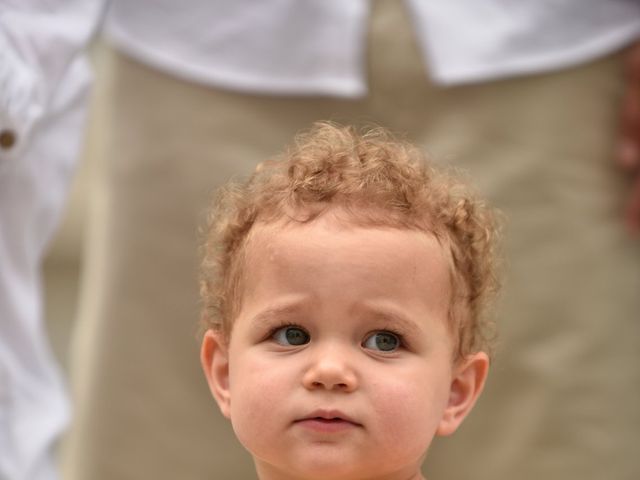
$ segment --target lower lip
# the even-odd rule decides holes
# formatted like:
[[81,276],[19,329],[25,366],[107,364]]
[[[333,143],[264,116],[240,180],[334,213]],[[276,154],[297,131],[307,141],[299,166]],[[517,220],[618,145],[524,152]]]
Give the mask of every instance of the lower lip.
[[357,424],[344,420],[331,420],[316,418],[311,418],[297,421],[296,424],[306,429],[322,433],[335,433],[344,432],[358,427]]

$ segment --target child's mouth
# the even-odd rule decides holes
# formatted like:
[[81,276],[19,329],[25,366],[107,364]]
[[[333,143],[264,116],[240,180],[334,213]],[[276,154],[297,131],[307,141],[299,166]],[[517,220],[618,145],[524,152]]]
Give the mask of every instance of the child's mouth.
[[295,421],[294,423],[299,425],[303,428],[322,433],[335,433],[349,430],[355,428],[362,427],[362,425],[350,419],[345,416],[326,413],[322,413],[318,415],[314,415]]

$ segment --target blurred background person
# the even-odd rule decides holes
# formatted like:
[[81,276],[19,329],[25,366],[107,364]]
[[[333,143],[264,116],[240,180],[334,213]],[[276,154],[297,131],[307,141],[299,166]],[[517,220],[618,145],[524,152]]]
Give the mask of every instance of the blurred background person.
[[90,74],[84,51],[101,12],[101,1],[44,1],[31,0],[20,2],[0,1],[0,478],[11,480],[47,480],[56,478],[54,449],[69,420],[69,403],[62,376],[52,354],[43,319],[41,280],[42,258],[59,220],[77,158],[84,121]]
[[[571,479],[638,478],[640,471],[634,448],[640,417],[637,399],[640,380],[638,362],[640,267],[639,243],[629,235],[621,214],[630,192],[629,181],[612,167],[624,88],[624,50],[640,36],[640,4],[626,1],[501,2],[497,0],[438,2],[384,0],[172,1],[112,1],[106,25],[106,42],[96,108],[100,150],[98,184],[94,187],[74,361],[74,380],[78,414],[65,459],[68,480],[96,479],[253,478],[253,467],[208,395],[198,363],[197,325],[197,226],[212,191],[231,176],[247,173],[259,162],[278,152],[297,131],[320,119],[354,124],[379,123],[428,148],[435,158],[468,170],[477,185],[507,216],[508,279],[498,318],[502,346],[483,401],[454,439],[439,441],[430,452],[430,478],[468,478]],[[637,186],[637,149],[619,149]],[[637,227],[637,210],[629,206],[626,224]]]

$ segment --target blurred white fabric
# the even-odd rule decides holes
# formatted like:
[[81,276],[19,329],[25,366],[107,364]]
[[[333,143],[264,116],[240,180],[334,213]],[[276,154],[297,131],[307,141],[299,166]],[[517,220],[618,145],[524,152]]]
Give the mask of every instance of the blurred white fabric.
[[[191,0],[186,4],[169,0],[114,0],[107,20],[106,31],[109,39],[117,49],[145,63],[182,78],[214,86],[257,93],[294,94],[314,94],[354,97],[366,95],[366,44],[370,2],[366,0],[325,0],[321,1],[277,0],[257,2],[253,0]],[[406,0],[422,51],[424,63],[433,81],[442,84],[458,84],[564,68],[611,53],[640,36],[640,3],[621,0],[506,1],[502,0],[470,0],[442,1]]]
[[59,220],[77,157],[83,129],[86,99],[90,82],[90,71],[83,52],[89,40],[102,10],[102,2],[93,0],[57,1],[24,1],[17,2],[3,1],[0,10],[0,131],[4,140],[0,148],[0,478],[14,480],[45,480],[56,478],[53,453],[55,443],[68,423],[69,415],[68,401],[60,371],[51,353],[42,317],[41,266],[42,256]]

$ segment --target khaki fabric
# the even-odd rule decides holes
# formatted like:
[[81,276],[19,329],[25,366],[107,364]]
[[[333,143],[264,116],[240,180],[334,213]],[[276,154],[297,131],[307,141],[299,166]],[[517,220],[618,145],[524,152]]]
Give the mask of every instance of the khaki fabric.
[[255,479],[251,458],[242,450],[209,394],[198,361],[197,227],[212,191],[233,176],[249,172],[256,163],[280,151],[299,130],[326,119],[359,125],[379,123],[425,147],[440,162],[459,166],[506,216],[506,287],[496,314],[501,340],[486,391],[470,417],[454,436],[436,440],[425,463],[430,479],[633,480],[640,478],[636,436],[640,428],[640,245],[624,232],[621,215],[626,185],[611,159],[622,85],[621,55],[554,73],[453,88],[435,88],[425,74],[406,14],[395,1],[376,1],[369,35],[368,61],[370,93],[364,100],[247,95],[186,83],[146,67],[113,51],[106,52],[99,84],[94,141],[100,142],[102,174],[90,208],[90,231],[74,357],[75,424],[66,446],[65,478],[69,480]]

